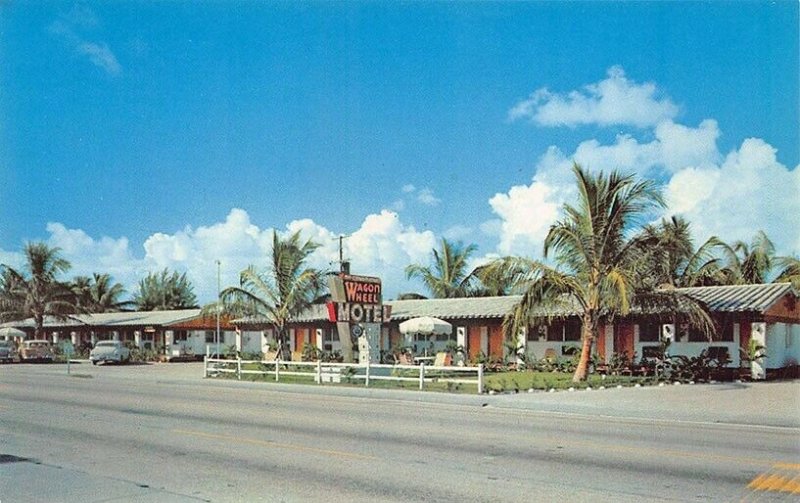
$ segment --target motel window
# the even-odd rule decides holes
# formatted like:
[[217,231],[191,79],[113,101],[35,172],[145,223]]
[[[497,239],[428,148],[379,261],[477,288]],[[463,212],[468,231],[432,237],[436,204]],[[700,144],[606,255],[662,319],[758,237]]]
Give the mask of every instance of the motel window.
[[712,337],[712,341],[725,342],[733,342],[734,338],[734,323],[727,321],[719,325],[715,326],[715,331]]
[[527,331],[526,336],[527,341],[537,341],[543,336],[546,338],[548,331],[547,325],[536,325],[538,326],[533,326]]
[[187,341],[188,337],[188,331],[184,330],[175,330],[177,331],[173,331],[173,342],[183,342]]
[[564,333],[564,341],[581,341],[581,322],[577,321],[570,321],[566,323]]
[[322,329],[323,339],[323,350],[329,352],[333,350],[334,336],[334,329]]
[[648,322],[639,324],[639,342],[658,342],[660,339],[660,324],[652,322]]
[[688,336],[688,342],[708,342],[708,338],[700,331],[692,327],[687,328]]
[[214,343],[215,341],[216,332],[212,330],[209,330],[205,331],[205,342],[208,343]]
[[559,342],[563,341],[563,335],[564,329],[563,324],[555,324],[548,327],[546,341]]

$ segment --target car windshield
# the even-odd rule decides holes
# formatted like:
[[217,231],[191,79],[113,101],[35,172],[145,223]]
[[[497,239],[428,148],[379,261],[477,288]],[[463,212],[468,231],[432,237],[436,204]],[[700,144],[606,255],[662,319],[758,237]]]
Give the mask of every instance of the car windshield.
[[14,345],[10,342],[12,341],[0,341],[0,347],[11,347]]
[[110,341],[106,341],[104,342],[98,342],[96,346],[99,347],[114,347],[118,345],[118,343],[116,342]]
[[34,341],[27,343],[28,347],[35,348],[44,347],[48,347],[49,343],[45,341]]

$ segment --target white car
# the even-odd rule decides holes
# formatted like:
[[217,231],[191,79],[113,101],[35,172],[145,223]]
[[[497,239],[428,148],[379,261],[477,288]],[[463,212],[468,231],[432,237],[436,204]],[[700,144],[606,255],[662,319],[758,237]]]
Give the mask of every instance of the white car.
[[95,365],[99,362],[109,362],[124,363],[130,361],[130,351],[122,342],[110,340],[108,341],[101,341],[97,343],[90,353],[89,360]]

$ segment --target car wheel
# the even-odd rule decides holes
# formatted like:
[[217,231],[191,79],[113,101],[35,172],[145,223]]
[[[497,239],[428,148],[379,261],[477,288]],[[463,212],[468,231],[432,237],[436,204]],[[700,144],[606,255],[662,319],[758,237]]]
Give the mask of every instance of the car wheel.
[[95,365],[97,365],[98,361],[94,360],[92,360],[92,364]]

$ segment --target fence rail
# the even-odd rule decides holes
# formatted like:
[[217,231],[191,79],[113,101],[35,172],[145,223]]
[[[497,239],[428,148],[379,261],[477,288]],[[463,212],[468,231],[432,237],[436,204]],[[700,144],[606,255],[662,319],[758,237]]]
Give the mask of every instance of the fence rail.
[[[474,367],[421,365],[385,364],[355,364],[317,361],[311,362],[286,361],[278,360],[270,361],[214,358],[207,356],[204,359],[204,377],[206,378],[221,374],[235,374],[238,380],[244,375],[272,375],[277,383],[281,376],[313,377],[317,384],[342,382],[342,378],[352,381],[364,381],[364,386],[369,387],[371,381],[419,382],[419,390],[424,390],[426,383],[476,384],[479,395],[484,389],[484,364]],[[259,364],[260,369],[244,368],[246,365]],[[455,377],[459,374],[464,374],[464,377]],[[401,372],[408,375],[396,375]]]

